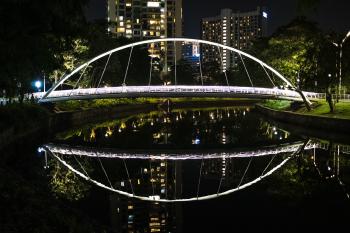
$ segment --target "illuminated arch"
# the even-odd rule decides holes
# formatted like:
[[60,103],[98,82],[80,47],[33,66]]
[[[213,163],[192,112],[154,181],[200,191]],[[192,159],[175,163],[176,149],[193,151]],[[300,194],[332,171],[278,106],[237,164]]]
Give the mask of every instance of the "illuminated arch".
[[44,95],[38,102],[46,102],[46,100],[50,98],[50,94],[55,91],[58,87],[75,74],[82,70],[87,68],[89,65],[98,60],[105,57],[110,56],[114,53],[125,49],[132,48],[136,46],[162,42],[184,42],[197,43],[214,46],[237,53],[254,61],[270,71],[286,84],[286,86],[291,88],[291,90],[295,91],[301,96],[303,100],[306,104],[310,105],[311,103],[303,94],[303,93],[296,88],[292,83],[281,74],[270,66],[264,62],[257,58],[249,54],[235,48],[224,45],[218,43],[202,40],[197,39],[181,38],[164,38],[160,39],[154,39],[136,42],[116,48],[101,54],[81,65],[74,70],[69,74],[65,76],[57,83],[46,93]]

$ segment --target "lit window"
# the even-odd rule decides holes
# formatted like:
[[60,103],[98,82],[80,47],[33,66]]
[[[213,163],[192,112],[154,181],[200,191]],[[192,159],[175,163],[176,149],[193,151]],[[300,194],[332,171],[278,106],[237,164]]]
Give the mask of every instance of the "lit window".
[[147,7],[160,7],[160,2],[154,2],[151,1],[147,2]]

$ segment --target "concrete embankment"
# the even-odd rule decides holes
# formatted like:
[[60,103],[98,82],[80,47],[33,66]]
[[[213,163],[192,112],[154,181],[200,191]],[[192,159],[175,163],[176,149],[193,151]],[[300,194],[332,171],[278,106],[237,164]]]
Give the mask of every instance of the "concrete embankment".
[[270,118],[276,121],[287,123],[292,125],[296,125],[301,126],[305,128],[321,130],[325,132],[348,133],[350,129],[350,120],[346,119],[333,118],[320,116],[308,115],[286,111],[275,110],[261,105],[256,105],[257,111]]

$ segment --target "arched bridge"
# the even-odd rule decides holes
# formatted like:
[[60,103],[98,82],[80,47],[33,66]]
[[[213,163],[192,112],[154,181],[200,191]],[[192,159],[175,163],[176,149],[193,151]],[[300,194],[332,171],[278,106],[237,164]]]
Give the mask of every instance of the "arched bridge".
[[[168,202],[185,202],[211,199],[230,194],[248,187],[260,181],[269,176],[280,168],[294,156],[298,154],[304,149],[314,148],[316,144],[306,141],[274,146],[266,147],[251,151],[208,152],[188,151],[170,151],[166,152],[162,151],[142,151],[129,153],[128,151],[121,151],[110,149],[106,149],[75,147],[64,145],[46,144],[39,151],[44,151],[46,156],[50,155],[70,170],[82,178],[102,188],[125,196],[147,201]],[[197,161],[201,164],[199,172],[197,189],[187,197],[178,196],[175,191],[174,195],[164,196],[164,192],[155,189],[155,184],[157,177],[156,170],[150,163],[161,163],[160,167],[172,166],[172,162],[185,160]],[[207,161],[212,161],[218,159],[227,161],[231,159],[244,159],[243,167],[240,168],[234,167],[242,177],[237,179],[237,183],[232,183],[233,186],[228,188],[221,187],[224,179],[226,175],[221,175],[220,181],[217,188],[213,194],[200,194],[200,186],[203,173],[203,164]],[[149,168],[150,174],[150,184],[146,182],[147,178],[142,178],[146,185],[150,186],[147,193],[142,193],[134,186],[140,185],[140,181],[128,168],[126,160],[139,160],[138,164],[139,168],[133,171],[144,171],[143,165],[149,163]],[[127,176],[123,178],[116,178],[109,173],[112,172],[104,167],[103,161],[108,160],[110,164],[112,159],[123,162]],[[104,181],[92,177],[84,166],[80,161],[87,165],[88,161],[92,161],[97,160],[105,176]],[[264,160],[258,160],[267,164],[263,170],[258,172],[258,176],[243,183],[254,158]],[[171,178],[172,182],[179,183],[179,178],[175,178],[176,182]],[[125,184],[128,180],[129,184],[127,188]],[[191,171],[195,168],[191,166]]]
[[[65,76],[46,93],[38,102],[53,102],[71,100],[140,97],[234,97],[274,99],[285,99],[299,101],[303,101],[310,106],[309,98],[313,93],[304,93],[296,88],[290,81],[277,71],[256,57],[237,49],[217,43],[201,40],[182,38],[166,38],[142,41],[119,47],[104,53],[79,66],[69,74]],[[183,72],[178,64],[179,58],[175,48],[187,43],[194,44],[200,47],[201,53],[197,62],[191,64],[197,83],[188,85],[188,81],[181,83]],[[136,48],[144,49],[147,53],[148,60],[142,63],[148,62],[146,71],[141,72],[146,85],[142,85],[128,84],[130,76],[136,69],[139,76],[141,68],[146,64],[138,64],[137,60],[142,57]],[[223,70],[222,65],[228,55],[232,58],[232,71]],[[210,51],[212,55],[212,63],[203,61],[202,54],[206,51]],[[239,81],[250,85],[238,85],[236,81],[244,76],[245,81]],[[214,62],[218,66],[214,72],[208,68]],[[216,73],[220,73],[221,80],[212,78]],[[156,77],[164,82],[155,84]],[[266,86],[261,86],[262,82]],[[169,57],[170,52],[173,56]],[[122,64],[125,59],[124,66]],[[206,80],[211,80],[211,83]]]

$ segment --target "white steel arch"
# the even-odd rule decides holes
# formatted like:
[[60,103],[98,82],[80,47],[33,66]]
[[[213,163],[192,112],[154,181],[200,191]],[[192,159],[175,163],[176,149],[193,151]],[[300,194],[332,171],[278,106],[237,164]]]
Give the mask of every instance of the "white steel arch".
[[87,68],[91,64],[96,61],[104,57],[109,57],[114,53],[125,49],[132,48],[136,46],[162,42],[183,42],[198,43],[215,46],[219,48],[225,49],[239,54],[240,56],[244,56],[256,62],[261,65],[264,69],[266,68],[274,74],[281,80],[287,84],[287,87],[290,87],[293,91],[297,91],[307,105],[311,105],[311,102],[304,96],[303,92],[299,91],[293,84],[280,73],[276,70],[264,62],[257,58],[249,54],[238,49],[217,43],[204,40],[184,38],[163,38],[159,39],[154,39],[142,41],[137,42],[122,46],[108,51],[97,56],[83,64],[78,67],[69,74],[65,76],[57,83],[46,93],[43,96],[38,102],[48,102],[44,99],[49,99],[52,92],[56,90],[58,86],[59,86],[75,74],[82,70]]
[[[110,187],[92,178],[80,171],[75,168],[57,155],[58,154],[65,154],[64,151],[68,153],[75,153],[74,149],[72,152],[66,149],[63,151],[55,150],[54,146],[50,145],[46,145],[39,149],[48,153],[55,158],[66,167],[82,178],[100,187],[113,192],[132,198],[134,198],[145,201],[151,201],[171,203],[174,202],[188,202],[193,201],[208,200],[231,194],[238,191],[246,188],[260,181],[269,176],[279,169],[292,158],[300,152],[303,148],[308,149],[315,147],[315,144],[307,142],[303,144],[299,143],[293,144],[291,149],[276,151],[272,151],[270,155],[276,155],[288,152],[292,153],[288,156],[280,163],[265,173],[266,167],[262,174],[258,177],[244,184],[240,184],[236,187],[225,191],[207,195],[194,197],[174,199],[156,199],[152,196],[143,196],[117,189],[111,186]],[[267,155],[264,153],[258,155],[251,155],[253,159],[253,157]],[[247,155],[243,157],[249,157],[251,156]],[[218,158],[215,155],[214,158]]]
[[85,67],[94,62],[104,57],[114,53],[122,50],[140,45],[155,43],[162,42],[186,42],[199,43],[216,46],[225,49],[235,52],[251,59],[262,65],[267,68],[285,82],[291,87],[295,88],[295,86],[290,83],[286,78],[277,71],[262,61],[255,57],[249,54],[235,48],[224,45],[214,42],[196,39],[182,38],[164,38],[162,39],[154,39],[142,41],[137,42],[119,47],[106,52],[101,54],[81,65],[74,70],[69,74],[64,77],[46,93],[47,94],[42,97],[45,98],[60,85],[62,84],[73,75],[81,70]]
[[226,191],[214,194],[205,195],[205,196],[187,198],[173,199],[156,199],[153,197],[142,196],[131,193],[110,187],[102,183],[91,178],[83,173],[84,172],[79,171],[55,154],[47,150],[46,152],[51,154],[55,158],[66,167],[82,178],[100,187],[113,192],[127,197],[134,198],[145,201],[152,201],[168,203],[181,202],[199,201],[204,200],[208,200],[220,197],[221,196],[225,196],[238,191],[246,188],[260,181],[269,176],[279,169],[293,157],[295,153],[294,154],[286,158],[279,164],[264,174],[251,181],[241,185],[235,188],[230,189]]

